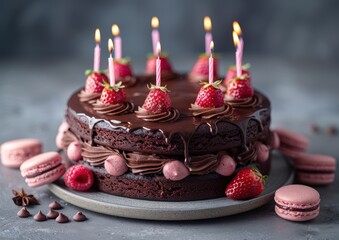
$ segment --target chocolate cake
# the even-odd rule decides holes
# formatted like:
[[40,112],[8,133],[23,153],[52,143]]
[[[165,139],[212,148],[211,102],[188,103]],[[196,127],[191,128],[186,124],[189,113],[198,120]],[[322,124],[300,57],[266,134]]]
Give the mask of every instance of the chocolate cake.
[[[156,115],[146,119],[142,117],[142,112],[138,106],[142,106],[149,91],[146,86],[150,83],[155,81],[153,76],[138,76],[133,85],[125,88],[128,104],[123,105],[125,110],[116,115],[105,111],[98,111],[92,102],[81,101],[79,95],[83,89],[78,90],[72,94],[67,104],[66,117],[67,127],[60,138],[59,146],[66,151],[71,142],[77,141],[81,143],[82,149],[80,157],[73,159],[91,169],[95,179],[94,190],[125,197],[153,200],[176,201],[207,199],[225,196],[226,185],[239,169],[246,166],[257,165],[263,174],[269,173],[270,159],[260,159],[257,154],[258,149],[263,145],[270,149],[271,133],[269,128],[270,124],[270,103],[267,97],[256,90],[253,97],[239,100],[225,100],[225,104],[219,112],[214,109],[194,109],[193,104],[200,88],[200,83],[189,81],[187,75],[177,75],[177,77],[163,82],[170,91],[172,105],[171,114]],[[224,164],[225,157],[233,159],[237,169],[229,171]],[[114,157],[111,162],[107,163],[111,156],[119,156],[125,164],[122,168],[115,166]]]

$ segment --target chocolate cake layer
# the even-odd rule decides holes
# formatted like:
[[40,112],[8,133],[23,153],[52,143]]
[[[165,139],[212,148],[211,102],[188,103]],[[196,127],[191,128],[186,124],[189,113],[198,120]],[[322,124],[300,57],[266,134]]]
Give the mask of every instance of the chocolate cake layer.
[[[67,121],[71,127],[71,131],[83,139],[89,142],[125,151],[140,152],[153,154],[178,155],[185,155],[185,159],[189,159],[189,155],[196,155],[212,153],[216,153],[223,150],[233,148],[239,148],[240,152],[253,141],[258,140],[267,143],[269,136],[270,112],[270,105],[269,101],[265,96],[258,92],[254,93],[259,102],[255,106],[244,108],[232,108],[232,112],[231,116],[225,117],[219,117],[211,119],[204,119],[197,117],[193,117],[189,109],[191,103],[194,103],[200,84],[190,82],[184,77],[182,77],[165,82],[171,93],[172,106],[180,111],[180,117],[177,121],[165,123],[146,122],[136,117],[135,113],[131,113],[113,116],[102,115],[95,112],[90,104],[80,102],[76,92],[71,97],[69,101],[66,116]],[[142,106],[144,100],[148,92],[146,85],[152,80],[148,78],[137,78],[137,83],[132,87],[126,89],[127,93],[127,99],[132,102],[136,106]]]
[[[221,197],[225,197],[225,190],[228,183],[234,176],[234,175],[226,177],[216,173],[212,173],[205,175],[191,175],[184,179],[179,181],[172,181],[167,179],[163,176],[154,174],[150,175],[137,175],[130,173],[125,174],[121,176],[115,177],[107,173],[107,171],[102,167],[94,167],[84,163],[88,167],[93,171],[95,178],[95,187],[99,190],[114,195],[132,198],[150,200],[173,201],[184,201],[210,199]],[[266,161],[265,163],[260,164],[255,164],[263,174],[269,174],[270,166],[270,161]]]

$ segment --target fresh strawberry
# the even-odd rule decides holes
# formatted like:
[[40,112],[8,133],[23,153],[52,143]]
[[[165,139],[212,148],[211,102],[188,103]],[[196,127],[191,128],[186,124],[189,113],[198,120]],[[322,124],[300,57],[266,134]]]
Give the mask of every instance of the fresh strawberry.
[[85,85],[85,91],[88,93],[98,93],[102,92],[103,88],[102,84],[105,82],[108,82],[108,77],[104,74],[99,72],[87,71],[85,73],[87,77]]
[[[196,75],[201,75],[208,76],[209,74],[209,56],[205,54],[204,54],[200,56],[199,57],[194,65],[192,69],[191,74]],[[218,59],[214,57],[213,66],[213,76],[216,77],[217,77],[218,73]]]
[[264,189],[265,183],[267,180],[267,176],[262,176],[262,175],[257,168],[245,168],[241,170],[240,170],[227,186],[225,192],[226,196],[231,199],[239,200],[243,200],[253,198],[259,195]]
[[204,82],[202,82],[203,85],[200,90],[196,99],[195,104],[201,107],[208,108],[215,108],[220,107],[224,105],[224,96],[222,92],[218,86],[221,82],[221,80],[219,80],[211,84]]
[[167,89],[166,86],[162,87],[158,87],[154,85],[151,84],[150,88],[149,86],[150,91],[145,100],[143,107],[145,109],[149,112],[156,114],[160,113],[167,112],[171,109],[171,102],[169,94]]
[[[226,87],[228,87],[232,79],[236,78],[237,74],[236,70],[236,66],[232,66],[228,69],[224,82]],[[250,73],[249,71],[250,65],[248,64],[246,64],[242,66],[242,70],[241,75],[247,75],[249,80],[250,81],[251,81],[250,77]]]
[[115,60],[114,65],[114,70],[116,79],[117,78],[123,78],[128,77],[133,75],[131,67],[128,61],[129,60],[123,59],[121,60]]
[[[156,70],[156,62],[157,56],[152,55],[147,59],[146,68],[146,73],[153,74],[155,74]],[[161,57],[160,55],[161,65],[161,71],[167,71],[172,72],[172,68],[170,63],[168,57],[162,55]]]
[[254,92],[253,88],[251,86],[250,81],[248,75],[243,75],[239,78],[236,78],[231,81],[227,89],[227,96],[228,96],[233,99],[237,99],[248,98],[253,96]]
[[126,92],[124,88],[124,86],[120,85],[123,83],[119,82],[113,87],[108,83],[105,83],[103,84],[104,88],[102,91],[101,96],[99,101],[104,104],[115,104],[124,103],[126,100]]
[[88,168],[82,165],[74,165],[69,168],[66,172],[64,176],[64,181],[67,187],[76,190],[81,191],[85,191],[89,190],[92,186],[94,182],[94,179],[92,171]]

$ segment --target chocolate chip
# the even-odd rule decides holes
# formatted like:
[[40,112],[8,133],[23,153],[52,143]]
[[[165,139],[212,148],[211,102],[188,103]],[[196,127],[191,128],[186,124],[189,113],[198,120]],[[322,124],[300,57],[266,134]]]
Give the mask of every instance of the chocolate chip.
[[46,221],[47,219],[46,215],[45,215],[40,211],[35,215],[34,215],[33,219],[37,221]]
[[67,223],[69,220],[67,216],[62,213],[59,213],[58,217],[56,218],[56,222],[61,223]]
[[329,126],[326,131],[326,133],[330,136],[332,136],[336,134],[337,132],[337,128],[334,126]]
[[21,208],[21,210],[17,213],[17,217],[18,216],[21,218],[26,218],[30,216],[31,215],[27,209],[25,208],[27,207],[25,207]]
[[310,125],[310,129],[312,133],[319,133],[320,131],[320,129],[318,125],[313,123],[313,124]]
[[62,209],[62,206],[60,205],[61,204],[56,201],[53,201],[53,202],[49,204],[49,208],[52,209],[56,210],[61,209]]
[[58,217],[59,213],[58,212],[53,210],[54,209],[50,209],[48,213],[47,212],[47,217],[50,219],[54,219]]
[[87,220],[87,218],[82,212],[78,212],[73,216],[73,220],[79,222]]

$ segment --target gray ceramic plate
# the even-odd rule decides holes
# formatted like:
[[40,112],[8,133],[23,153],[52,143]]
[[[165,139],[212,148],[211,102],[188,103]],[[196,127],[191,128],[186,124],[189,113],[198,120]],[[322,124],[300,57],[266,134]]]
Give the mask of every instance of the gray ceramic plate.
[[179,202],[168,202],[141,200],[115,196],[99,192],[83,192],[73,191],[67,188],[61,181],[49,184],[49,188],[55,195],[68,202],[79,207],[96,212],[110,215],[130,218],[154,220],[190,220],[214,218],[242,213],[259,207],[267,203],[273,199],[275,191],[280,187],[293,182],[294,172],[287,159],[280,154],[274,153],[272,157],[272,166],[269,179],[264,191],[259,197],[245,201],[236,201],[225,198],[227,197],[206,200]]

